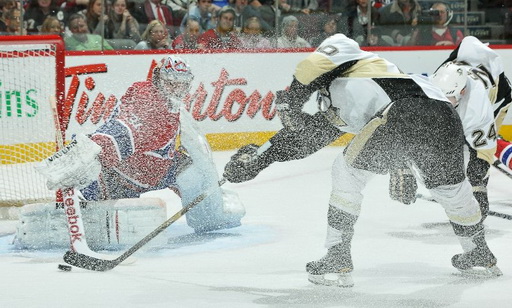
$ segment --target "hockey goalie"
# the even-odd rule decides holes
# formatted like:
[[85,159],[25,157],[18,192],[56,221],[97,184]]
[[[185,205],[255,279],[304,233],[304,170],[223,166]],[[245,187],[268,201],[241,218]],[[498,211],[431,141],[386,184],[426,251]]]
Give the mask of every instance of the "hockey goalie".
[[[239,226],[245,211],[236,193],[219,187],[219,180],[208,143],[187,111],[181,107],[183,98],[189,91],[194,76],[188,64],[182,58],[172,55],[161,60],[154,70],[150,81],[136,82],[128,88],[114,114],[110,119],[90,135],[78,135],[64,148],[38,166],[37,170],[46,177],[48,188],[53,190],[72,187],[79,191],[87,201],[83,214],[86,231],[95,233],[91,247],[110,248],[111,237],[121,238],[134,237],[132,233],[140,233],[140,239],[166,219],[165,206],[154,200],[148,199],[136,206],[128,206],[126,201],[119,203],[111,200],[139,198],[142,194],[151,191],[169,188],[179,195],[184,207],[202,193],[208,191],[208,197],[186,213],[187,224],[199,233]],[[58,245],[57,237],[63,236],[66,245],[67,229],[63,211],[55,208],[54,203],[22,210],[17,235],[17,244],[23,247],[40,247]],[[117,218],[105,227],[105,215]],[[63,215],[62,225],[56,226],[55,216]],[[63,230],[63,235],[56,230]]]

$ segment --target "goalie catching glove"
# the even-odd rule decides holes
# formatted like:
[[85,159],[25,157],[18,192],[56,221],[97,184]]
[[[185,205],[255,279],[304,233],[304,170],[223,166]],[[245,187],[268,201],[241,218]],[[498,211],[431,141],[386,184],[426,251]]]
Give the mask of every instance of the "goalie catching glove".
[[418,186],[414,175],[410,169],[406,167],[390,171],[390,175],[389,192],[391,199],[398,201],[405,204],[413,204],[416,200],[416,194]]
[[101,165],[97,158],[98,155],[101,151],[101,147],[84,135],[77,135],[70,143],[53,155],[40,163],[35,167],[37,171],[43,175],[47,180],[47,189],[54,190],[61,188],[73,187],[79,189],[84,188],[92,182],[97,179],[101,171]]
[[249,144],[239,149],[237,153],[234,154],[224,168],[224,178],[233,183],[239,183],[248,181],[254,178],[264,169],[269,166],[271,162],[268,162],[265,158],[264,154],[258,155],[258,146],[254,144]]

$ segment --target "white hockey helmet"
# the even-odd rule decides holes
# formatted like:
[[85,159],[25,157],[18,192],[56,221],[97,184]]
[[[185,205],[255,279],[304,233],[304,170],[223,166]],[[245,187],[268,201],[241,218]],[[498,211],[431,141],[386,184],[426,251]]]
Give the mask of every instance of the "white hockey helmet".
[[162,91],[167,95],[180,99],[190,90],[191,84],[194,78],[194,76],[188,64],[181,58],[175,55],[170,55],[163,58],[155,69],[154,73],[156,78],[160,81],[160,86],[162,87]]
[[433,84],[440,88],[447,98],[453,97],[458,102],[461,96],[461,92],[466,86],[468,75],[468,67],[459,63],[449,61],[445,63],[436,71],[432,77]]
[[169,81],[188,82],[190,83],[194,77],[190,68],[187,62],[186,62],[181,58],[175,55],[169,55],[161,60],[161,64],[159,73],[159,77],[163,80]]

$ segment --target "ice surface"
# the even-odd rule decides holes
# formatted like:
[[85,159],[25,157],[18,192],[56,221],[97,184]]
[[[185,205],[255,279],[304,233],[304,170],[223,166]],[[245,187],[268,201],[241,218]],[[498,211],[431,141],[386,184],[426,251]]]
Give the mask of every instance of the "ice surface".
[[[389,200],[387,176],[377,176],[366,188],[366,197],[353,241],[354,287],[350,289],[316,286],[307,281],[305,264],[322,256],[325,252],[326,215],[330,189],[330,166],[341,149],[330,147],[302,161],[275,164],[248,183],[224,185],[238,192],[248,211],[241,227],[198,236],[181,220],[169,227],[164,236],[169,238],[168,245],[160,249],[151,249],[136,253],[137,262],[120,266],[109,272],[92,272],[76,268],[69,272],[60,272],[56,266],[61,263],[63,251],[19,251],[12,248],[14,222],[0,221],[0,307],[315,307],[510,307],[512,299],[512,221],[491,217],[486,221],[488,243],[497,257],[504,276],[494,279],[467,279],[460,276],[450,263],[451,256],[462,251],[441,207],[433,203],[420,200],[408,206]],[[511,180],[492,168],[489,190],[492,210],[512,214]],[[171,214],[177,211],[180,203],[172,193],[164,191],[150,194],[165,198]],[[233,152],[214,152],[214,158],[220,171]]]

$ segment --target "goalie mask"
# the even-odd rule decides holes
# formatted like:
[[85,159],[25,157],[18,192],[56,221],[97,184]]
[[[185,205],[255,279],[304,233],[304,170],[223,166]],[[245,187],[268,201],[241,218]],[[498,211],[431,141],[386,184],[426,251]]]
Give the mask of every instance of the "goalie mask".
[[155,68],[154,75],[156,79],[156,84],[161,90],[165,96],[168,96],[168,98],[181,99],[190,91],[192,81],[194,77],[188,64],[182,59],[174,55],[170,55],[162,59],[159,65]]
[[440,88],[447,98],[451,101],[454,106],[458,105],[461,98],[462,92],[466,86],[468,74],[468,67],[454,62],[447,62],[440,67],[434,74],[432,77],[433,84]]

